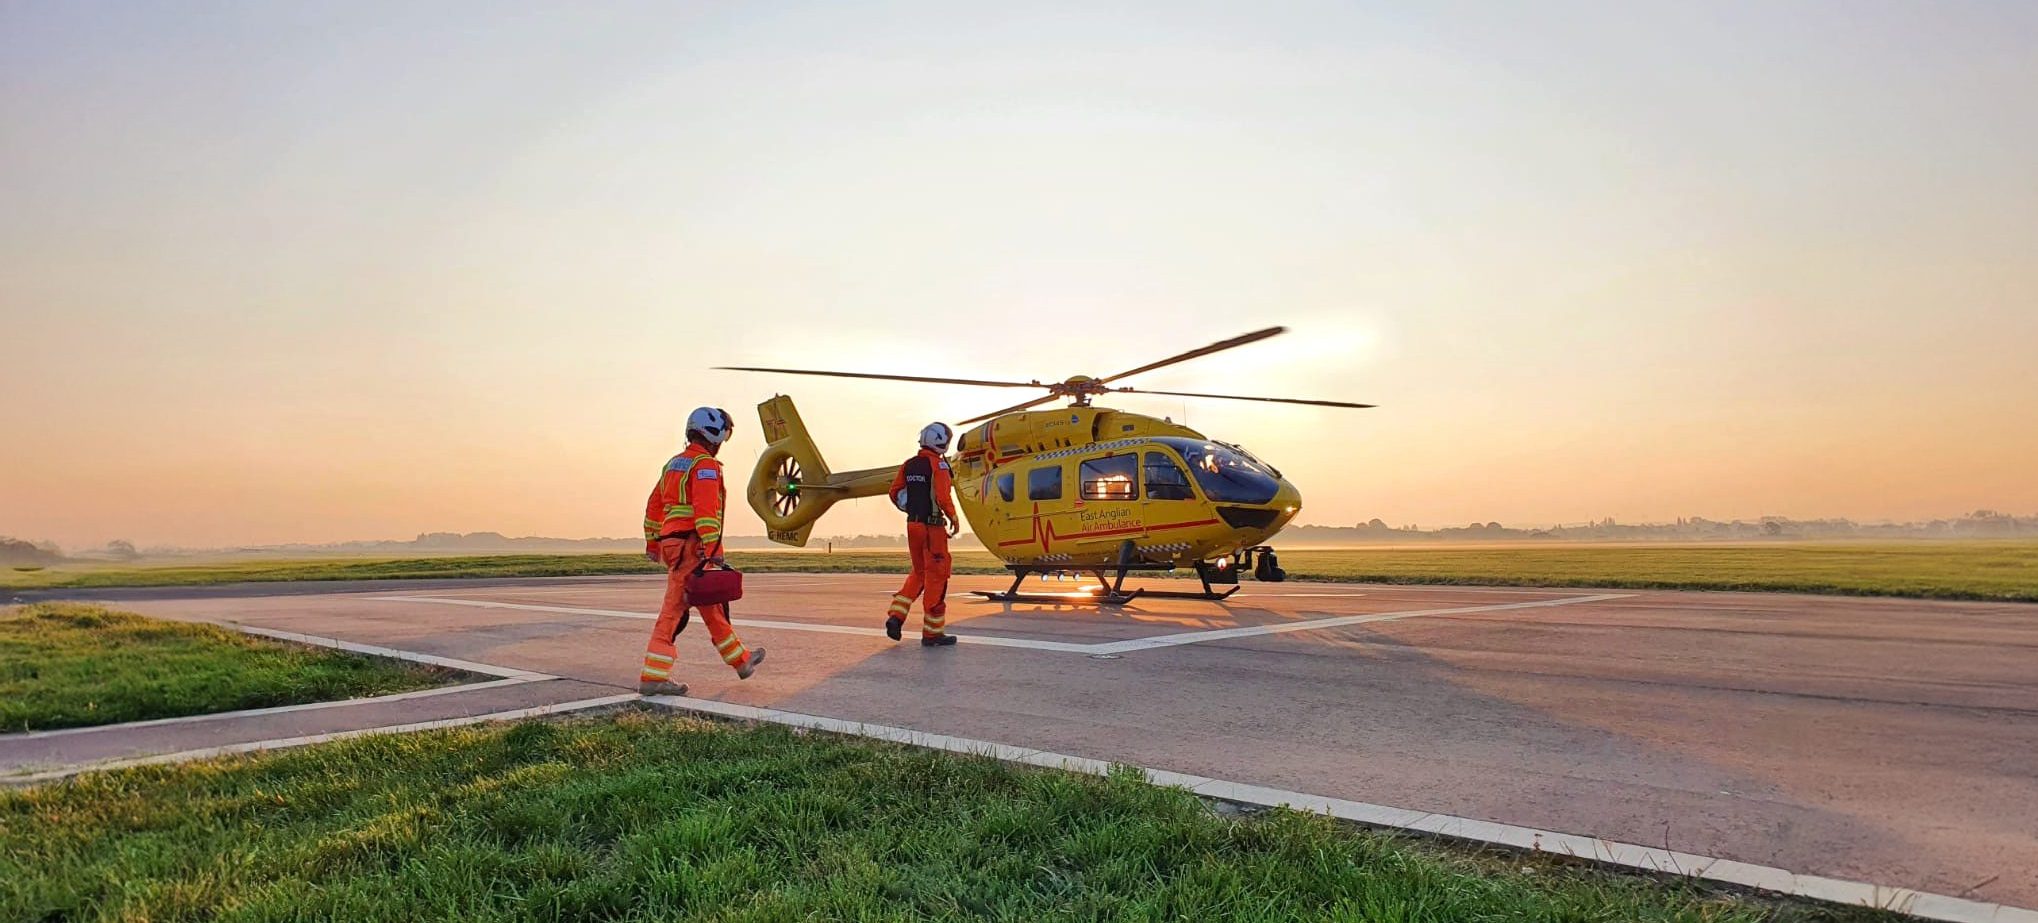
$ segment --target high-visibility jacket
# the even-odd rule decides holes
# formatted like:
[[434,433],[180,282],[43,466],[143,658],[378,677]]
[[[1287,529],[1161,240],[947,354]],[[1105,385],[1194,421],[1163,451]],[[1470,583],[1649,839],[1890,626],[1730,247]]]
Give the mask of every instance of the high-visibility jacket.
[[718,460],[699,444],[689,444],[686,450],[666,463],[648,498],[644,521],[646,546],[654,546],[659,539],[691,532],[697,534],[703,544],[712,547],[721,542],[726,494],[723,470]]
[[[952,498],[952,475],[948,462],[938,451],[924,447],[903,464],[895,475],[890,493],[896,507],[907,514],[908,521],[939,525],[958,521]],[[936,518],[937,508],[947,519]]]

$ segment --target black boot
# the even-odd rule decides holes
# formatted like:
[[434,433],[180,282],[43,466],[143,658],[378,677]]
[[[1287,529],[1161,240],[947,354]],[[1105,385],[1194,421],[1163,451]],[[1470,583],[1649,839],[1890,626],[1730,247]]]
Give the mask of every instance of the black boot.
[[885,624],[885,630],[887,637],[894,641],[900,641],[902,636],[903,619],[897,616],[887,617]]
[[937,635],[923,635],[920,640],[923,647],[951,646],[957,643],[957,637],[945,633]]

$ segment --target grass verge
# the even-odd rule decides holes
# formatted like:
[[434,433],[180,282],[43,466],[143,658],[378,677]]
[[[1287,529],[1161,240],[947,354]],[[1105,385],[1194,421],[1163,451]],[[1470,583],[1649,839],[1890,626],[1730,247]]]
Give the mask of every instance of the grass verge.
[[867,741],[625,712],[617,716],[361,739],[254,758],[103,773],[0,796],[0,920],[594,920],[621,921],[964,920],[1732,921],[1889,919],[1871,912],[1764,899],[1508,853],[1461,850],[1285,811],[1227,819],[1184,792],[1153,787],[1129,773],[1102,779]]
[[1281,562],[1294,578],[1354,582],[1538,586],[1578,586],[1788,592],[2038,602],[2038,541],[1954,541],[1786,543],[1750,545],[1523,545],[1456,548],[1388,548],[1282,552]]
[[[2038,540],[1738,544],[1520,545],[1461,547],[1395,547],[1283,551],[1282,563],[1294,579],[1348,582],[1742,590],[2038,602]],[[21,590],[92,587],[194,585],[257,581],[574,576],[658,573],[657,567],[632,554],[594,554],[273,561],[53,568],[36,572],[0,572],[0,588]],[[747,551],[730,553],[732,563],[752,572],[903,573],[909,568],[905,552],[863,551],[834,553]],[[1003,574],[999,561],[986,552],[970,550],[955,554],[958,574]]]
[[243,635],[216,626],[166,621],[75,603],[41,603],[0,611],[0,732],[77,727],[378,695],[446,684],[461,673],[338,651],[300,647]]

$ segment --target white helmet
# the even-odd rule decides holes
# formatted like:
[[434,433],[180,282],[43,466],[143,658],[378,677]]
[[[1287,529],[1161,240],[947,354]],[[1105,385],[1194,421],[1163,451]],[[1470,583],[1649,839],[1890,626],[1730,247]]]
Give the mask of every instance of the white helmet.
[[951,438],[951,430],[947,425],[939,422],[933,422],[923,429],[919,435],[919,443],[922,447],[932,449],[938,452],[946,452]]
[[689,439],[697,441],[708,447],[716,447],[726,441],[733,432],[733,421],[726,411],[712,407],[701,407],[696,409],[689,415],[686,426],[686,434]]

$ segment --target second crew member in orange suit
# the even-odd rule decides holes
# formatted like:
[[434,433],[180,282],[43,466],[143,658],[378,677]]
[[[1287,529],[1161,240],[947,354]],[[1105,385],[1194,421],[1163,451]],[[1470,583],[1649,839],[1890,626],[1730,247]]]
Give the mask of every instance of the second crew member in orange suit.
[[887,635],[894,641],[901,639],[903,624],[916,597],[921,599],[923,610],[921,645],[930,647],[954,645],[956,637],[945,632],[946,591],[952,568],[947,539],[959,532],[959,522],[952,498],[952,475],[944,455],[951,437],[951,429],[938,421],[920,431],[920,451],[902,465],[892,482],[891,495],[896,506],[907,515],[907,535],[913,570],[891,604],[885,624]]
[[[675,639],[689,605],[686,597],[689,580],[704,562],[720,561],[722,554],[722,518],[726,502],[725,478],[716,454],[733,431],[733,422],[724,410],[704,406],[693,411],[687,422],[687,448],[665,465],[647,501],[644,523],[647,556],[664,564],[668,571],[666,593],[648,644],[640,676],[639,692],[646,695],[682,695],[688,687],[669,678],[676,656]],[[725,604],[697,606],[720,656],[743,679],[748,679],[765,656],[764,648],[747,649],[732,629]]]

